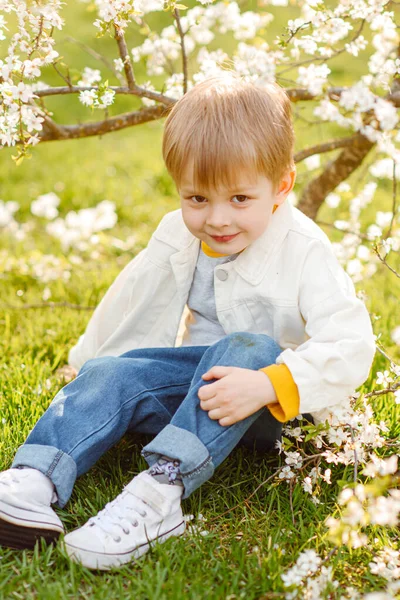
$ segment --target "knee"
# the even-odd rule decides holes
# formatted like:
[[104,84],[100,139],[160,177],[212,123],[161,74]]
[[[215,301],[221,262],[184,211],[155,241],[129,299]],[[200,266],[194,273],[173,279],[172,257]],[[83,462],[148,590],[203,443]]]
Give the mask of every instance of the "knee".
[[105,356],[107,357],[99,357],[91,359],[85,362],[80,371],[78,375],[85,373],[89,374],[93,377],[98,381],[105,379],[113,379],[120,371],[122,366],[119,357]]
[[248,353],[253,353],[257,354],[261,352],[264,353],[267,351],[277,356],[281,354],[282,350],[275,340],[270,336],[263,334],[258,334],[247,332],[236,332],[227,335],[222,341],[229,347],[233,349],[241,348]]

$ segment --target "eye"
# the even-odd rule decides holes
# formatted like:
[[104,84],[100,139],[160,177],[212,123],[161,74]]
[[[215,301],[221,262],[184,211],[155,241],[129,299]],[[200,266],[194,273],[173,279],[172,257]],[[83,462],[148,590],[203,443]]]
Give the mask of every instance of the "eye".
[[191,200],[195,203],[193,204],[202,204],[205,202],[202,202],[207,200],[202,196],[196,195],[193,196],[191,196],[190,199]]
[[248,197],[244,195],[236,195],[231,199],[238,199],[238,202],[234,202],[234,203],[241,204],[245,203],[248,199]]

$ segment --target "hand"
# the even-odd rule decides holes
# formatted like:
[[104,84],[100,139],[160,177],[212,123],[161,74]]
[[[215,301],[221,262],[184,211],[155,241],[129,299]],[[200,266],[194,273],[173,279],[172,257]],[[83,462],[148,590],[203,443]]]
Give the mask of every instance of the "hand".
[[231,425],[246,418],[268,404],[277,402],[277,397],[269,377],[263,372],[238,367],[214,366],[206,373],[202,375],[202,380],[218,379],[216,382],[200,387],[198,394],[200,401],[200,407],[208,412],[208,416],[213,420],[218,420],[220,425],[225,426]]
[[74,379],[76,377],[77,373],[76,369],[69,365],[65,365],[56,370],[56,375],[62,377],[65,382],[67,383]]

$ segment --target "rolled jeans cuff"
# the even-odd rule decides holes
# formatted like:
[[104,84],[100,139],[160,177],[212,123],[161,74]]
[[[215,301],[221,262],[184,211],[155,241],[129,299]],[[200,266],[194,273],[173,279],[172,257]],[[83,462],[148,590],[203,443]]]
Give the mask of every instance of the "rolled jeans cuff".
[[63,508],[72,494],[73,487],[77,476],[77,467],[75,462],[72,457],[56,447],[32,444],[25,444],[18,449],[12,464],[11,468],[22,466],[34,468],[38,470],[51,479],[56,489],[58,500],[55,504],[61,508]]
[[141,454],[150,466],[157,462],[158,458],[163,455],[180,460],[180,473],[184,487],[183,499],[187,498],[191,493],[203,483],[212,477],[215,469],[211,456],[205,446],[196,435],[184,429],[175,426],[171,424],[167,424],[155,438],[141,450]]

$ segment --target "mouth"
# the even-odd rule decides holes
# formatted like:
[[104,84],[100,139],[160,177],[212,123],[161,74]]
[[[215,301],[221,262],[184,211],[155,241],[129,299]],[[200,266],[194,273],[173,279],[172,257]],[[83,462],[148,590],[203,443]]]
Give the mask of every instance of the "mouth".
[[232,235],[216,236],[211,235],[212,239],[217,242],[222,243],[220,242],[224,243],[228,242],[234,239],[240,233],[237,233]]

